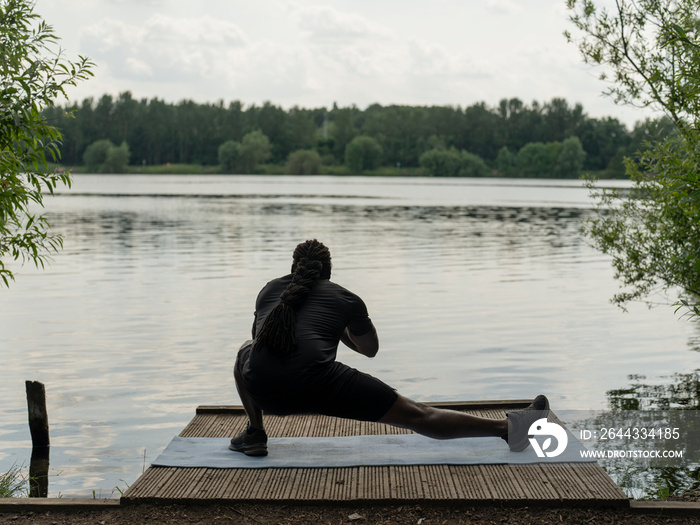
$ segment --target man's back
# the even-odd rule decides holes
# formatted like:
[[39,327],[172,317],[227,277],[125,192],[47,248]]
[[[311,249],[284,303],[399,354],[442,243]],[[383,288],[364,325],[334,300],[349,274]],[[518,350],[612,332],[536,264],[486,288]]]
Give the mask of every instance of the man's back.
[[[273,350],[259,344],[252,353],[247,367],[244,368],[244,375],[253,390],[257,390],[264,385],[267,391],[288,388],[292,385],[302,387],[323,378],[330,364],[335,361],[339,341],[344,330],[347,326],[352,333],[363,334],[372,328],[371,320],[368,316],[366,307],[361,298],[343,287],[327,279],[322,279],[315,284],[305,301],[296,311],[296,328],[297,348],[289,355],[278,357]],[[280,296],[290,283],[293,276],[288,275],[271,281],[261,290],[256,301],[255,324],[255,334],[259,333],[267,316],[280,301]]]

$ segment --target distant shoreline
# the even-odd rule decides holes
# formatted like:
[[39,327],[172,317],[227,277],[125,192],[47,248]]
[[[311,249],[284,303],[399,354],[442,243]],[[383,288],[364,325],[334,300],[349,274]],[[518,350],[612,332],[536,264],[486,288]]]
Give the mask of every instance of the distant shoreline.
[[[219,166],[210,166],[195,164],[187,164],[167,163],[167,164],[143,166],[128,166],[128,170],[124,174],[161,175],[234,175],[229,173],[223,173]],[[355,176],[408,177],[440,178],[431,176],[423,167],[382,167],[360,173],[353,173],[345,166],[321,166],[320,173],[316,175],[303,175],[311,177],[319,175],[326,176]],[[287,172],[284,166],[268,164],[260,166],[255,172],[245,175],[294,175]],[[51,165],[50,169],[57,169],[75,174],[94,174],[86,170],[85,166],[69,166]],[[610,176],[605,170],[584,172],[585,175],[589,175],[602,180],[627,180],[627,177],[620,177]],[[484,178],[517,179],[523,177],[508,177],[495,174]],[[560,180],[576,180],[581,177],[561,177]],[[542,177],[542,179],[550,179],[553,177]],[[105,175],[115,175],[106,172]]]

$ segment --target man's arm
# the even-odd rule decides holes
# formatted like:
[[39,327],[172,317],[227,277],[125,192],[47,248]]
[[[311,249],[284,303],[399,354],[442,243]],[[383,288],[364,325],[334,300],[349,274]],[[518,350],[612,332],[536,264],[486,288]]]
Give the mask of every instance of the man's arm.
[[352,350],[371,358],[377,354],[379,347],[378,335],[374,326],[366,333],[360,336],[352,334],[346,327],[341,337],[341,341]]

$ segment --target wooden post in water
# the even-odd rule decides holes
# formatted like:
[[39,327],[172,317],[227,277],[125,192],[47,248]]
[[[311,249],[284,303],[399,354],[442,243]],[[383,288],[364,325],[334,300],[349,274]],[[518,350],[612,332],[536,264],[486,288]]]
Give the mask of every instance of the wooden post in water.
[[27,395],[29,424],[33,448],[50,446],[48,417],[47,413],[45,387],[43,383],[36,381],[26,381],[26,391]]
[[48,497],[48,492],[49,451],[50,447],[48,417],[46,406],[46,397],[44,384],[36,381],[26,381],[26,388],[28,407],[28,415],[30,431],[33,445],[29,473],[30,497]]

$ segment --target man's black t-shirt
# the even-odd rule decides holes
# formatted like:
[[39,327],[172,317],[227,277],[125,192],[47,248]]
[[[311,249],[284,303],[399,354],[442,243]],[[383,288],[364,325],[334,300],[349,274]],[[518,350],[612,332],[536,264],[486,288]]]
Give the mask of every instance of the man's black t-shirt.
[[[255,404],[266,412],[281,415],[300,413],[316,413],[361,420],[379,421],[394,404],[398,396],[395,390],[376,378],[336,361],[338,344],[346,326],[353,335],[363,335],[373,328],[364,303],[357,295],[328,280],[321,280],[314,285],[304,303],[296,311],[297,323],[296,327],[297,347],[290,355],[278,357],[263,346],[244,345],[239,352],[236,366],[244,378],[246,390]],[[279,302],[282,293],[293,277],[289,275],[268,283],[257,296],[253,336],[260,331],[267,316]]]
[[[336,372],[334,365],[341,336],[346,326],[353,335],[363,335],[373,327],[365,305],[360,297],[341,286],[327,279],[318,281],[313,287],[304,303],[296,311],[297,321],[296,332],[298,347],[292,354],[281,358],[274,355],[264,346],[255,348],[242,370],[249,392],[256,397],[267,397],[292,391],[311,391],[331,380],[338,381],[331,376]],[[288,275],[269,282],[257,296],[253,336],[260,331],[267,315],[279,303],[281,294],[291,282],[292,276]]]

